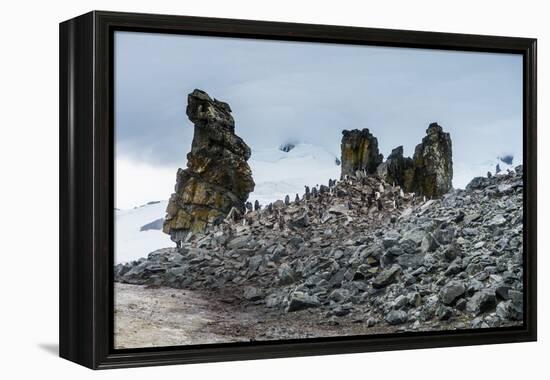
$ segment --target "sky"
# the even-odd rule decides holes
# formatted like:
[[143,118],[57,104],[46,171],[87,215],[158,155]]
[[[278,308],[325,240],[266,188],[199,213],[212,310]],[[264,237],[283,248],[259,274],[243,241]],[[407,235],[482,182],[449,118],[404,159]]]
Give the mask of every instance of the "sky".
[[185,114],[187,95],[196,88],[206,91],[210,96],[229,103],[236,123],[236,133],[254,150],[274,148],[290,141],[320,146],[339,156],[342,129],[368,128],[378,139],[380,151],[386,157],[396,146],[403,145],[405,155],[411,156],[429,124],[435,121],[451,134],[456,187],[463,187],[467,177],[497,156],[511,153],[515,158],[514,165],[522,161],[522,55],[365,46],[141,33],[115,32],[115,106],[116,208],[128,208],[158,199],[167,199],[173,190],[177,168],[185,167],[194,127]]

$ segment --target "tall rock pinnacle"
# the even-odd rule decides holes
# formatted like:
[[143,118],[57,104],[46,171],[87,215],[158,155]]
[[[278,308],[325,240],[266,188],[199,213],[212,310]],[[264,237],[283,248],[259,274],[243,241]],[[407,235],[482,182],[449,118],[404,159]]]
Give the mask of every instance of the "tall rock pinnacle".
[[368,129],[356,130],[346,130],[342,131],[343,136],[341,143],[341,177],[343,178],[347,175],[354,175],[359,170],[366,170],[367,174],[371,174],[375,173],[378,166],[383,160],[383,156],[379,152],[377,139],[372,135]]
[[244,205],[250,192],[254,190],[254,183],[251,170],[247,162],[251,153],[250,149],[244,141],[234,133],[235,125],[229,104],[211,98],[206,92],[196,89],[189,96],[186,114],[194,125],[194,136],[191,149],[187,156],[187,169],[178,169],[175,190],[168,203],[163,231],[171,236],[172,241],[181,242],[189,231],[203,231],[206,227],[220,223],[233,207],[244,212]]
[[453,170],[452,153],[452,145],[450,134],[443,131],[442,127],[436,123],[431,123],[426,131],[427,135],[423,138],[421,143],[416,146],[413,158],[413,170],[406,174],[405,185],[406,190],[430,197],[439,197],[449,191],[452,187]]

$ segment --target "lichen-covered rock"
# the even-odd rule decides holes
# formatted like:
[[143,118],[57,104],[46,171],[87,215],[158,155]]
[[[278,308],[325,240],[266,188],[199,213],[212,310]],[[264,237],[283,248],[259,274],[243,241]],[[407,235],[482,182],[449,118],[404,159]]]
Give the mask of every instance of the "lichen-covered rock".
[[228,104],[211,98],[206,92],[197,89],[188,95],[187,115],[194,124],[194,136],[191,151],[187,156],[187,169],[178,169],[175,190],[169,201],[163,231],[171,236],[172,241],[181,242],[189,231],[203,231],[210,225],[215,225],[221,222],[233,207],[242,211],[249,194],[255,188],[251,170],[247,162],[251,154],[250,149],[242,139],[235,134],[235,124]]
[[371,174],[376,173],[377,166],[383,161],[383,157],[379,152],[377,138],[372,135],[368,129],[356,130],[344,130],[341,144],[341,177],[343,178],[347,175],[355,175],[356,171],[361,170],[365,170],[367,174]]
[[431,123],[426,131],[427,135],[423,138],[421,143],[416,146],[413,158],[413,166],[410,170],[406,171],[403,185],[406,190],[432,198],[439,197],[449,191],[452,187],[453,168],[452,157],[452,143],[449,133],[443,132],[443,128],[436,123]]

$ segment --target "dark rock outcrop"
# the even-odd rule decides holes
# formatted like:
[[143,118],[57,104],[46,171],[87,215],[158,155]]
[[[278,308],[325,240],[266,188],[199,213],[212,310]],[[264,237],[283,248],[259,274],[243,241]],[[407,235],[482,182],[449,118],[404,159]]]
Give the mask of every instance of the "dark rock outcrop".
[[403,156],[403,145],[393,149],[387,160],[379,165],[376,172],[378,176],[388,183],[398,185],[402,187],[405,187],[406,176],[411,170],[413,166],[413,161],[411,158]]
[[431,123],[426,131],[427,135],[423,138],[421,143],[416,146],[413,158],[403,157],[403,146],[393,149],[387,160],[383,162],[383,156],[379,153],[377,140],[368,129],[358,130],[344,130],[341,144],[342,158],[342,164],[341,177],[375,174],[389,184],[400,186],[405,192],[411,192],[431,198],[437,198],[448,192],[452,187],[453,170],[452,165],[452,143],[449,133],[443,132],[443,128],[436,123]]
[[452,187],[453,168],[452,157],[452,143],[449,133],[443,132],[442,127],[435,123],[431,123],[426,131],[427,135],[423,138],[421,143],[416,146],[413,158],[413,168],[405,173],[405,177],[403,185],[407,191],[412,192],[426,196],[430,198],[437,198],[448,192]]
[[187,115],[194,124],[194,135],[191,151],[187,156],[187,169],[178,169],[175,190],[169,201],[163,231],[171,236],[172,240],[179,243],[184,239],[189,231],[204,231],[208,226],[218,224],[223,220],[233,207],[242,212],[249,193],[253,191],[255,185],[252,176],[251,170],[247,162],[251,153],[250,149],[242,139],[235,134],[235,125],[229,104],[211,98],[206,92],[197,89],[188,95]]
[[379,152],[377,138],[372,135],[368,129],[356,130],[344,130],[341,145],[341,177],[343,178],[347,175],[355,175],[356,171],[361,170],[365,170],[367,174],[374,174],[379,164],[383,162],[383,157]]

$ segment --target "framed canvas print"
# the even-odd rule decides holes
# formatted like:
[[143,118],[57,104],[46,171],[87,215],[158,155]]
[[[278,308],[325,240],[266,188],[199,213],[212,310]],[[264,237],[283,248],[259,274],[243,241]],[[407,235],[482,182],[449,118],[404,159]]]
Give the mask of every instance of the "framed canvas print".
[[95,11],[60,24],[60,356],[92,368],[106,368],[529,341],[536,339],[536,39],[502,37]]

